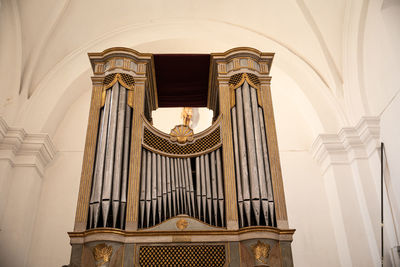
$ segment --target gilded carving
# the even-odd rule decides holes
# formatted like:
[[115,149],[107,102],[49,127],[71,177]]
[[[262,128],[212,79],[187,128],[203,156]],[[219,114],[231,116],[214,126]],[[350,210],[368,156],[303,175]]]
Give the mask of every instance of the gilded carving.
[[110,258],[113,250],[111,246],[108,246],[104,243],[96,245],[93,249],[93,253],[96,261],[96,266],[100,266],[110,261]]
[[184,219],[181,219],[177,221],[176,224],[176,225],[179,230],[183,230],[186,229],[189,223]]
[[171,130],[170,137],[171,135],[170,140],[173,142],[177,142],[181,144],[182,144],[193,141],[193,134],[194,136],[193,130],[189,127],[185,125],[180,125],[176,126]]
[[192,108],[188,107],[184,107],[182,112],[181,114],[183,122],[183,126],[184,125],[189,127],[190,125],[190,121],[191,123],[193,113]]
[[257,261],[264,264],[267,264],[268,256],[269,258],[270,249],[270,245],[267,244],[260,241],[259,240],[256,244],[251,246],[253,254],[256,260]]

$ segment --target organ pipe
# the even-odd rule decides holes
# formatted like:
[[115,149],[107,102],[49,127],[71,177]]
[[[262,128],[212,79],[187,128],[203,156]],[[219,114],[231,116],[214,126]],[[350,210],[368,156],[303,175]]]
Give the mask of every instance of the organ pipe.
[[[239,222],[241,227],[253,225],[267,225],[274,226],[274,206],[271,177],[269,166],[268,151],[264,119],[262,109],[258,104],[259,100],[258,98],[257,89],[249,85],[245,79],[242,85],[235,90],[235,99],[236,104],[232,109],[232,125],[234,152],[235,170],[236,174],[237,194],[239,217]],[[241,202],[243,202],[245,217],[243,215],[242,206]]]
[[[198,218],[203,221],[212,225],[219,226],[224,226],[224,197],[221,153],[221,149],[193,158],[173,158],[158,154],[144,149],[142,153],[145,160],[142,161],[141,168],[140,200],[139,225],[143,228],[155,225],[169,218],[182,214],[186,214],[190,216]],[[192,176],[192,166],[191,159],[195,166],[195,175]],[[152,192],[156,192],[157,199],[155,200]],[[159,192],[161,192],[162,197],[159,197]],[[160,162],[160,168],[158,168],[158,162]],[[156,181],[155,185],[152,181]],[[154,166],[154,159],[156,163]]]
[[[109,226],[116,227],[119,220],[119,227],[123,228],[125,218],[126,200],[127,181],[129,169],[129,164],[131,117],[132,110],[127,104],[127,89],[116,82],[112,87],[104,92],[105,97],[104,104],[100,112],[100,122],[96,153],[92,187],[90,201],[89,228],[94,228],[100,226],[105,227]],[[110,216],[110,206],[110,204],[112,211]],[[99,225],[99,219],[102,223],[100,225]]]

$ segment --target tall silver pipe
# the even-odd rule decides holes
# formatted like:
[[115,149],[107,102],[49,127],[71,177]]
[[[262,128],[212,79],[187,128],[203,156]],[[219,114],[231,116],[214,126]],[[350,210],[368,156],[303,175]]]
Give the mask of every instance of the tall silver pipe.
[[211,183],[210,174],[209,159],[209,155],[207,154],[205,154],[205,165],[206,183],[206,189],[207,199],[208,217],[209,223],[212,224],[212,202]]
[[186,214],[188,212],[186,211],[187,207],[186,199],[185,184],[183,174],[182,162],[180,158],[177,158],[177,161],[179,173],[178,173],[180,189],[181,197],[182,208],[181,211],[182,214]]
[[163,219],[164,221],[167,217],[167,188],[166,169],[166,161],[165,156],[161,156],[161,163],[162,167],[161,171],[162,181],[162,195],[163,213]]
[[174,158],[175,179],[176,192],[177,198],[177,214],[175,215],[178,215],[182,213],[182,201],[181,196],[182,196],[180,183],[179,176],[179,170],[178,165],[177,158]]
[[170,217],[175,216],[178,214],[177,207],[177,195],[175,179],[175,162],[174,158],[170,158],[171,174],[171,183],[172,199],[173,215]]
[[151,185],[152,179],[152,152],[148,151],[147,154],[147,160],[146,181],[146,211],[145,209],[146,217],[146,226],[149,227],[150,225],[150,219],[151,201],[152,197],[151,196],[151,191],[152,183]]
[[178,176],[177,174],[179,187],[180,198],[180,202],[181,206],[180,213],[183,214],[185,213],[185,204],[184,195],[185,195],[183,191],[182,176],[180,160],[178,157],[176,160],[177,164],[177,168]]
[[264,218],[268,225],[268,203],[267,188],[265,174],[263,151],[261,136],[260,122],[259,115],[257,95],[256,88],[250,87],[251,98],[251,102],[253,118],[255,141],[256,154],[258,170],[259,188],[261,197],[261,201]]
[[218,149],[216,152],[217,168],[217,177],[218,191],[218,195],[219,209],[222,226],[225,226],[225,220],[224,201],[224,191],[223,180],[223,176],[222,169],[223,171],[223,166],[221,158],[221,149]]
[[191,162],[190,158],[186,158],[187,164],[188,179],[189,183],[190,199],[191,199],[192,215],[194,217],[196,217],[197,214],[196,213],[194,189],[193,184],[193,180],[192,171]]
[[157,207],[158,217],[159,221],[161,221],[162,207],[162,185],[161,162],[161,158],[160,154],[157,154],[157,172],[156,176],[157,182]]
[[[101,187],[102,180],[99,179],[98,174],[96,174],[97,169],[100,164],[101,146],[101,140],[103,135],[104,135],[103,131],[104,125],[104,108],[102,108],[100,114],[100,129],[98,134],[97,149],[95,163],[95,172],[93,176],[93,183],[91,191],[91,195],[89,209],[90,213],[89,214],[89,228],[91,228],[93,223],[94,211],[94,205],[96,205],[96,200],[95,202],[96,197],[95,194],[96,190],[100,185]],[[99,203],[100,199],[100,197],[98,197],[98,199],[97,204]],[[104,157],[103,159],[103,165],[104,163]],[[98,208],[99,205],[97,205],[97,210]]]
[[240,175],[242,186],[242,190],[244,207],[247,221],[250,226],[251,214],[250,193],[249,178],[247,162],[246,139],[244,121],[243,106],[242,89],[241,87],[236,90],[236,110],[238,130],[239,155],[240,163]]
[[90,226],[92,226],[92,219],[93,221],[93,227],[97,227],[97,224],[99,216],[100,203],[102,186],[104,167],[105,152],[108,127],[109,112],[111,97],[111,92],[109,89],[106,93],[106,98],[104,107],[101,112],[100,119],[101,123],[99,132],[99,136],[97,145],[97,149],[95,165],[95,169],[93,177],[93,182],[90,203]]
[[205,164],[205,160],[204,155],[202,155],[200,156],[201,168],[200,174],[201,178],[201,189],[202,203],[203,217],[203,221],[205,222],[207,217],[206,214],[206,204],[207,200],[206,189],[206,185]]
[[172,211],[173,210],[172,203],[172,195],[171,197],[172,192],[171,175],[171,162],[169,157],[166,157],[166,167],[167,183],[167,187],[168,205],[168,213],[169,217],[171,217],[173,216]]
[[191,217],[191,213],[190,208],[191,210],[190,201],[190,194],[188,180],[187,168],[185,159],[180,159],[181,161],[182,170],[183,176],[182,176],[184,192],[185,192],[186,213],[187,214]]
[[212,194],[212,198],[214,214],[214,220],[216,226],[218,223],[218,204],[217,185],[217,181],[216,164],[216,160],[215,151],[212,151],[210,155],[211,163],[211,182]]
[[250,88],[246,80],[242,86],[243,100],[244,120],[245,124],[246,140],[248,160],[250,180],[250,191],[252,206],[256,221],[256,225],[260,225],[260,196],[258,176],[256,152],[255,149],[255,140],[253,130],[253,122],[251,105]]
[[157,157],[155,153],[152,153],[152,187],[151,196],[152,202],[151,206],[152,210],[152,216],[153,220],[152,222],[154,226],[156,223],[156,217],[157,199]]
[[239,213],[239,219],[240,227],[243,227],[244,220],[243,207],[243,202],[242,185],[242,181],[240,169],[240,157],[239,152],[238,133],[237,118],[236,107],[232,107],[232,127],[233,135],[234,153],[235,165],[236,181],[238,201]]
[[186,201],[186,215],[187,213],[190,217],[191,216],[190,193],[188,176],[187,169],[187,163],[185,159],[183,158],[181,158],[182,171],[183,175],[185,197]]
[[196,191],[197,209],[197,218],[200,219],[201,219],[201,203],[202,195],[201,184],[201,180],[200,175],[201,177],[200,170],[200,157],[196,157],[195,159],[196,169]]
[[123,167],[122,171],[121,192],[121,198],[120,215],[121,227],[122,229],[125,221],[125,216],[127,197],[127,183],[129,172],[129,163],[130,145],[130,141],[131,133],[130,135],[131,119],[131,115],[132,111],[130,106],[126,105],[125,121],[124,138],[124,144]]
[[105,164],[103,185],[102,196],[103,227],[106,227],[107,223],[108,214],[110,205],[111,194],[113,173],[115,149],[116,130],[117,122],[117,114],[119,95],[119,84],[116,82],[112,88],[112,93],[110,109],[109,132],[108,131],[106,153]]
[[264,121],[263,111],[261,107],[258,108],[259,112],[259,115],[261,132],[263,149],[263,155],[265,167],[265,174],[267,185],[269,213],[271,220],[272,224],[274,221],[274,205],[273,200],[274,202],[273,194],[271,176],[270,172],[270,168],[268,152],[268,148],[266,138],[266,133]]
[[139,196],[140,202],[140,210],[141,214],[140,219],[140,224],[143,228],[144,222],[144,217],[146,198],[146,171],[147,167],[146,162],[147,157],[146,150],[144,149],[142,149],[142,158],[141,173],[140,198]]
[[120,90],[119,97],[117,115],[117,119],[116,138],[115,147],[114,172],[112,182],[113,183],[112,188],[112,204],[113,224],[113,228],[116,228],[117,217],[119,209],[120,201],[121,178],[122,172],[123,149],[124,137],[125,110],[126,108],[126,89],[120,85],[119,90]]

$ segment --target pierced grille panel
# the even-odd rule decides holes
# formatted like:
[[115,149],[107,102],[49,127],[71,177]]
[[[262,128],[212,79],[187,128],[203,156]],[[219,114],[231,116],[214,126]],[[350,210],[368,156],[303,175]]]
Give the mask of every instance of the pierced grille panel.
[[105,88],[107,88],[114,84],[113,83],[113,82],[117,74],[118,75],[119,75],[121,80],[128,89],[133,87],[135,83],[133,76],[129,75],[125,73],[113,73],[106,76],[103,82]]
[[[232,87],[236,87],[241,81],[243,77],[244,73],[238,73],[236,74],[235,74],[230,77],[229,84]],[[260,82],[257,76],[251,73],[246,73],[246,74],[252,83],[257,86],[261,83]]]
[[212,267],[224,266],[226,259],[225,245],[184,245],[182,246],[142,246],[139,250],[139,265],[142,266],[204,266],[214,266]]
[[219,145],[221,141],[220,134],[220,127],[217,127],[214,131],[207,135],[195,140],[193,143],[189,143],[184,145],[179,145],[175,143],[170,142],[169,140],[162,137],[158,136],[145,127],[144,129],[144,144],[158,151],[170,154],[181,155],[188,155],[197,153],[209,150]]

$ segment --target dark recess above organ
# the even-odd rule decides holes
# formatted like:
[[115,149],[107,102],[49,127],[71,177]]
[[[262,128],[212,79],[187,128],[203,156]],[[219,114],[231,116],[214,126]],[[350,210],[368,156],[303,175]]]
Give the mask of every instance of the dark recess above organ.
[[206,54],[154,54],[154,60],[156,81],[158,98],[158,107],[180,107],[184,106],[189,107],[207,107],[207,98],[209,77],[210,55]]

